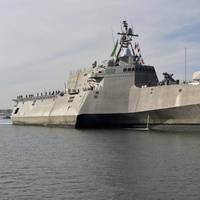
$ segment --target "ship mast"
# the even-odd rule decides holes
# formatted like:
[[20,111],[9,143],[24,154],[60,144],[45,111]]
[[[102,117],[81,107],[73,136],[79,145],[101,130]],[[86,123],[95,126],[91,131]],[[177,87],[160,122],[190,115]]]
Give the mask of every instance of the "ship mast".
[[138,35],[133,33],[133,29],[128,27],[128,23],[125,21],[123,21],[122,24],[123,24],[122,31],[117,33],[117,34],[121,36],[120,41],[120,47],[117,54],[116,58],[116,62],[118,62],[120,55],[121,51],[124,49],[129,49],[129,45],[130,47],[134,58],[136,55],[136,54],[132,45],[132,42],[134,37],[138,37]]

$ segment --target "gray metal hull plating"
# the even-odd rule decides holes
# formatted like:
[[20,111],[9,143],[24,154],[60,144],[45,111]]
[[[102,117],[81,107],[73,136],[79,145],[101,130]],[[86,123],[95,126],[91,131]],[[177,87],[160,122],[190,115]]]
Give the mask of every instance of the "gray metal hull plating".
[[118,128],[146,127],[148,122],[151,125],[196,125],[200,124],[200,86],[192,86],[182,84],[184,85],[177,85],[146,88],[136,88],[135,86],[130,88],[129,92],[123,92],[120,98],[116,99],[111,96],[115,94],[114,90],[110,96],[104,89],[98,93],[98,98],[93,96],[96,95],[96,91],[92,91],[84,94],[80,94],[74,98],[74,102],[69,107],[68,99],[68,95],[54,99],[43,100],[32,107],[31,102],[25,102],[20,105],[20,110],[18,114],[12,116],[13,124],[28,125],[37,125],[70,126],[78,128]]
[[187,106],[186,106],[175,108],[171,108],[155,110],[146,112],[131,113],[121,114],[123,113],[113,114],[87,114],[79,115],[77,119],[77,122],[76,127],[79,128],[97,128],[95,127],[102,128],[139,128],[143,127],[143,128],[147,127],[147,124],[150,125],[200,125],[200,104],[197,105]]

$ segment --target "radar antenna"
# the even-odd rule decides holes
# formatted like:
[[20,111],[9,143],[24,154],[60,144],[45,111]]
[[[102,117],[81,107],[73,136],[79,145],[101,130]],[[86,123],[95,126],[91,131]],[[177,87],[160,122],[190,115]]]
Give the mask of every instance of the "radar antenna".
[[136,56],[135,50],[134,49],[132,45],[133,38],[135,37],[139,37],[139,35],[138,34],[134,34],[133,29],[129,27],[127,21],[123,21],[122,24],[121,32],[116,33],[121,36],[120,41],[120,47],[117,54],[116,59],[116,64],[119,60],[119,57],[122,50],[122,49],[131,47],[131,50],[134,57]]

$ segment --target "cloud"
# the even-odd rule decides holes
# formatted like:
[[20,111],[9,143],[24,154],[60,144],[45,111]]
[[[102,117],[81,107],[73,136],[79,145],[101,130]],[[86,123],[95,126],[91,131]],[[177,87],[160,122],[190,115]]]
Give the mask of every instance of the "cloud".
[[167,37],[165,39],[170,41],[170,40],[175,42],[177,41],[181,42],[179,41],[185,42],[185,41],[189,43],[199,43],[200,41],[200,36],[199,38],[200,32],[200,22],[194,22],[196,23],[190,22],[192,23],[186,24],[186,25],[179,28],[173,32],[172,32],[165,36]]
[[11,107],[10,99],[21,93],[30,93],[44,90],[56,89],[63,86],[70,71],[81,68],[90,67],[92,62],[96,60],[100,61],[106,59],[110,54],[113,47],[111,29],[116,33],[119,29],[120,20],[126,19],[134,26],[134,31],[140,35],[139,39],[145,60],[147,64],[155,65],[160,78],[163,71],[168,71],[176,74],[176,77],[182,79],[184,72],[184,47],[188,47],[188,62],[190,74],[199,67],[199,34],[200,30],[199,25],[200,4],[197,0],[183,1],[151,0],[147,1],[143,0],[103,0],[99,1],[95,0],[39,0],[0,0],[0,72],[1,76],[0,83],[0,91],[2,95],[1,102],[2,107]]

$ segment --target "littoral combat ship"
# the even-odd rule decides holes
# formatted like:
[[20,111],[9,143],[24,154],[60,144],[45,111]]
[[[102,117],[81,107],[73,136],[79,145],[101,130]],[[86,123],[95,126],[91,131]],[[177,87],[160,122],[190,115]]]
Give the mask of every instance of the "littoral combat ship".
[[34,95],[19,96],[14,100],[16,104],[13,110],[12,117],[13,124],[20,125],[45,125],[72,126],[78,128],[103,128],[107,127],[116,128],[123,128],[142,127],[158,125],[200,125],[200,72],[195,72],[192,83],[181,83],[177,80],[172,79],[173,74],[163,73],[164,77],[163,81],[159,81],[154,67],[144,64],[140,51],[139,44],[134,42],[135,37],[138,37],[128,25],[127,21],[123,21],[122,31],[118,33],[119,39],[116,43],[110,59],[98,65],[95,60],[90,69],[74,73],[70,75],[65,91],[62,92],[58,91]]

